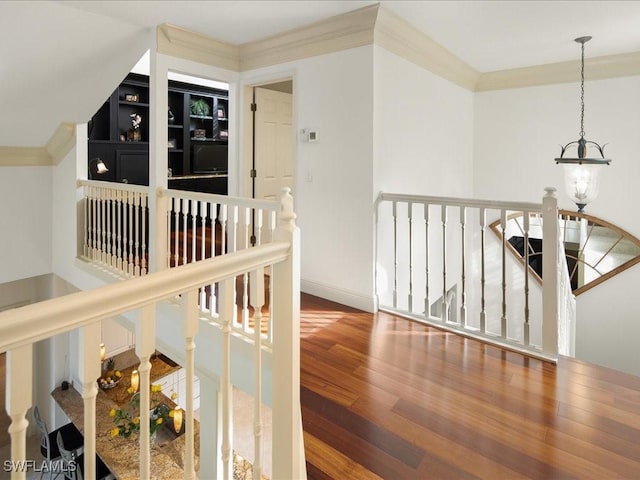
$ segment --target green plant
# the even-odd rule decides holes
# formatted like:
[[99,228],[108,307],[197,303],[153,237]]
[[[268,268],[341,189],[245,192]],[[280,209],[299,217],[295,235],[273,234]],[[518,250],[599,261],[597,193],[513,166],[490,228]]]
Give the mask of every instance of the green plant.
[[211,112],[211,108],[207,101],[202,98],[195,99],[197,100],[191,99],[190,102],[190,108],[191,114],[199,116],[209,116]]
[[[139,392],[133,395],[130,400],[128,409],[111,409],[110,414],[116,426],[110,432],[111,436],[121,436],[127,439],[131,434],[140,432],[140,417],[139,413],[140,407],[140,395]],[[167,421],[173,414],[173,410],[163,403],[158,403],[157,395],[161,392],[161,385],[151,385],[151,396],[152,408],[149,415],[149,427],[151,435],[164,426]]]

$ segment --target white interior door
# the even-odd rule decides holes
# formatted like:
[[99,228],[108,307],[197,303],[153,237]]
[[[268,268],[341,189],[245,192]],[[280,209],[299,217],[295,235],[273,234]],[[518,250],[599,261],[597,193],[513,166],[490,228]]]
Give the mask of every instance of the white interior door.
[[282,188],[287,186],[293,190],[294,180],[293,142],[292,127],[292,94],[261,88],[255,88],[255,95],[256,110],[255,115],[255,199],[277,199]]

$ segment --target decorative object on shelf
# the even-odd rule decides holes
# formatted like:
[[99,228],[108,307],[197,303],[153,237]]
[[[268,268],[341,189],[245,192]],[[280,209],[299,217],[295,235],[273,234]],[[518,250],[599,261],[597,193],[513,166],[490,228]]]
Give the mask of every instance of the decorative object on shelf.
[[169,139],[168,142],[168,148],[171,149],[176,149],[177,143],[176,139]]
[[98,383],[101,389],[106,390],[113,388],[118,385],[122,377],[122,374],[119,370],[115,369],[115,362],[114,358],[109,358],[106,362],[106,368],[103,373],[101,377],[98,379]]
[[142,121],[142,117],[136,113],[130,114],[132,125],[127,134],[128,141],[141,141],[140,125]]
[[173,124],[175,120],[175,116],[171,110],[169,105],[168,110],[168,122],[169,124]]
[[125,94],[125,101],[130,102],[139,102],[139,95],[137,94]]
[[219,105],[217,108],[217,115],[218,119],[226,119],[226,115],[224,107]]
[[193,138],[197,140],[205,140],[206,138],[206,130],[204,129],[194,129],[194,134]]
[[[565,187],[568,195],[578,206],[578,212],[583,213],[585,205],[597,197],[599,186],[599,180],[600,166],[610,164],[611,160],[604,157],[604,145],[600,146],[597,142],[585,140],[584,123],[584,44],[591,39],[591,36],[585,36],[574,39],[577,43],[581,44],[581,114],[579,140],[573,141],[561,147],[561,156],[555,159],[556,164],[564,164]],[[565,157],[567,150],[575,146],[577,150],[577,157]],[[600,156],[589,157],[586,152],[588,145],[595,149]]]
[[[110,432],[112,437],[120,436],[128,439],[132,434],[140,432],[140,393],[136,391],[130,399],[128,408],[124,409],[111,409],[109,414],[113,419],[115,426]],[[153,384],[151,387],[151,408],[149,416],[149,422],[150,434],[153,438],[158,430],[162,428],[172,416],[173,409],[158,400],[158,395],[162,389],[161,385]]]
[[228,139],[228,130],[221,130],[219,135],[221,139]]
[[190,100],[190,110],[192,115],[201,116],[205,117],[210,115],[211,111],[211,108],[207,101],[201,98],[195,100],[193,99]]

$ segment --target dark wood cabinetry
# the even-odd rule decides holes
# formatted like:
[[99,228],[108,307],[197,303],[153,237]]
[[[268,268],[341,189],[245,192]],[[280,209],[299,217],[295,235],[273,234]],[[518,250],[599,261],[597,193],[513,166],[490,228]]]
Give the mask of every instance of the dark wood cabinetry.
[[[211,193],[227,194],[228,151],[228,91],[169,80],[168,99],[168,164],[169,188]],[[98,180],[149,185],[149,78],[143,75],[129,74],[96,113],[88,125],[89,177]],[[105,163],[109,171],[98,176],[96,169],[97,157]]]

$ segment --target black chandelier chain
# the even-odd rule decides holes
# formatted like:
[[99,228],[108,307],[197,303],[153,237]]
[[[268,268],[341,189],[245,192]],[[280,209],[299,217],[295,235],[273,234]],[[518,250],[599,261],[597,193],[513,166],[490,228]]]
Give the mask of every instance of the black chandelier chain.
[[584,138],[585,134],[584,129],[584,82],[584,59],[585,45],[583,41],[581,47],[582,52],[581,59],[581,114],[580,137]]

